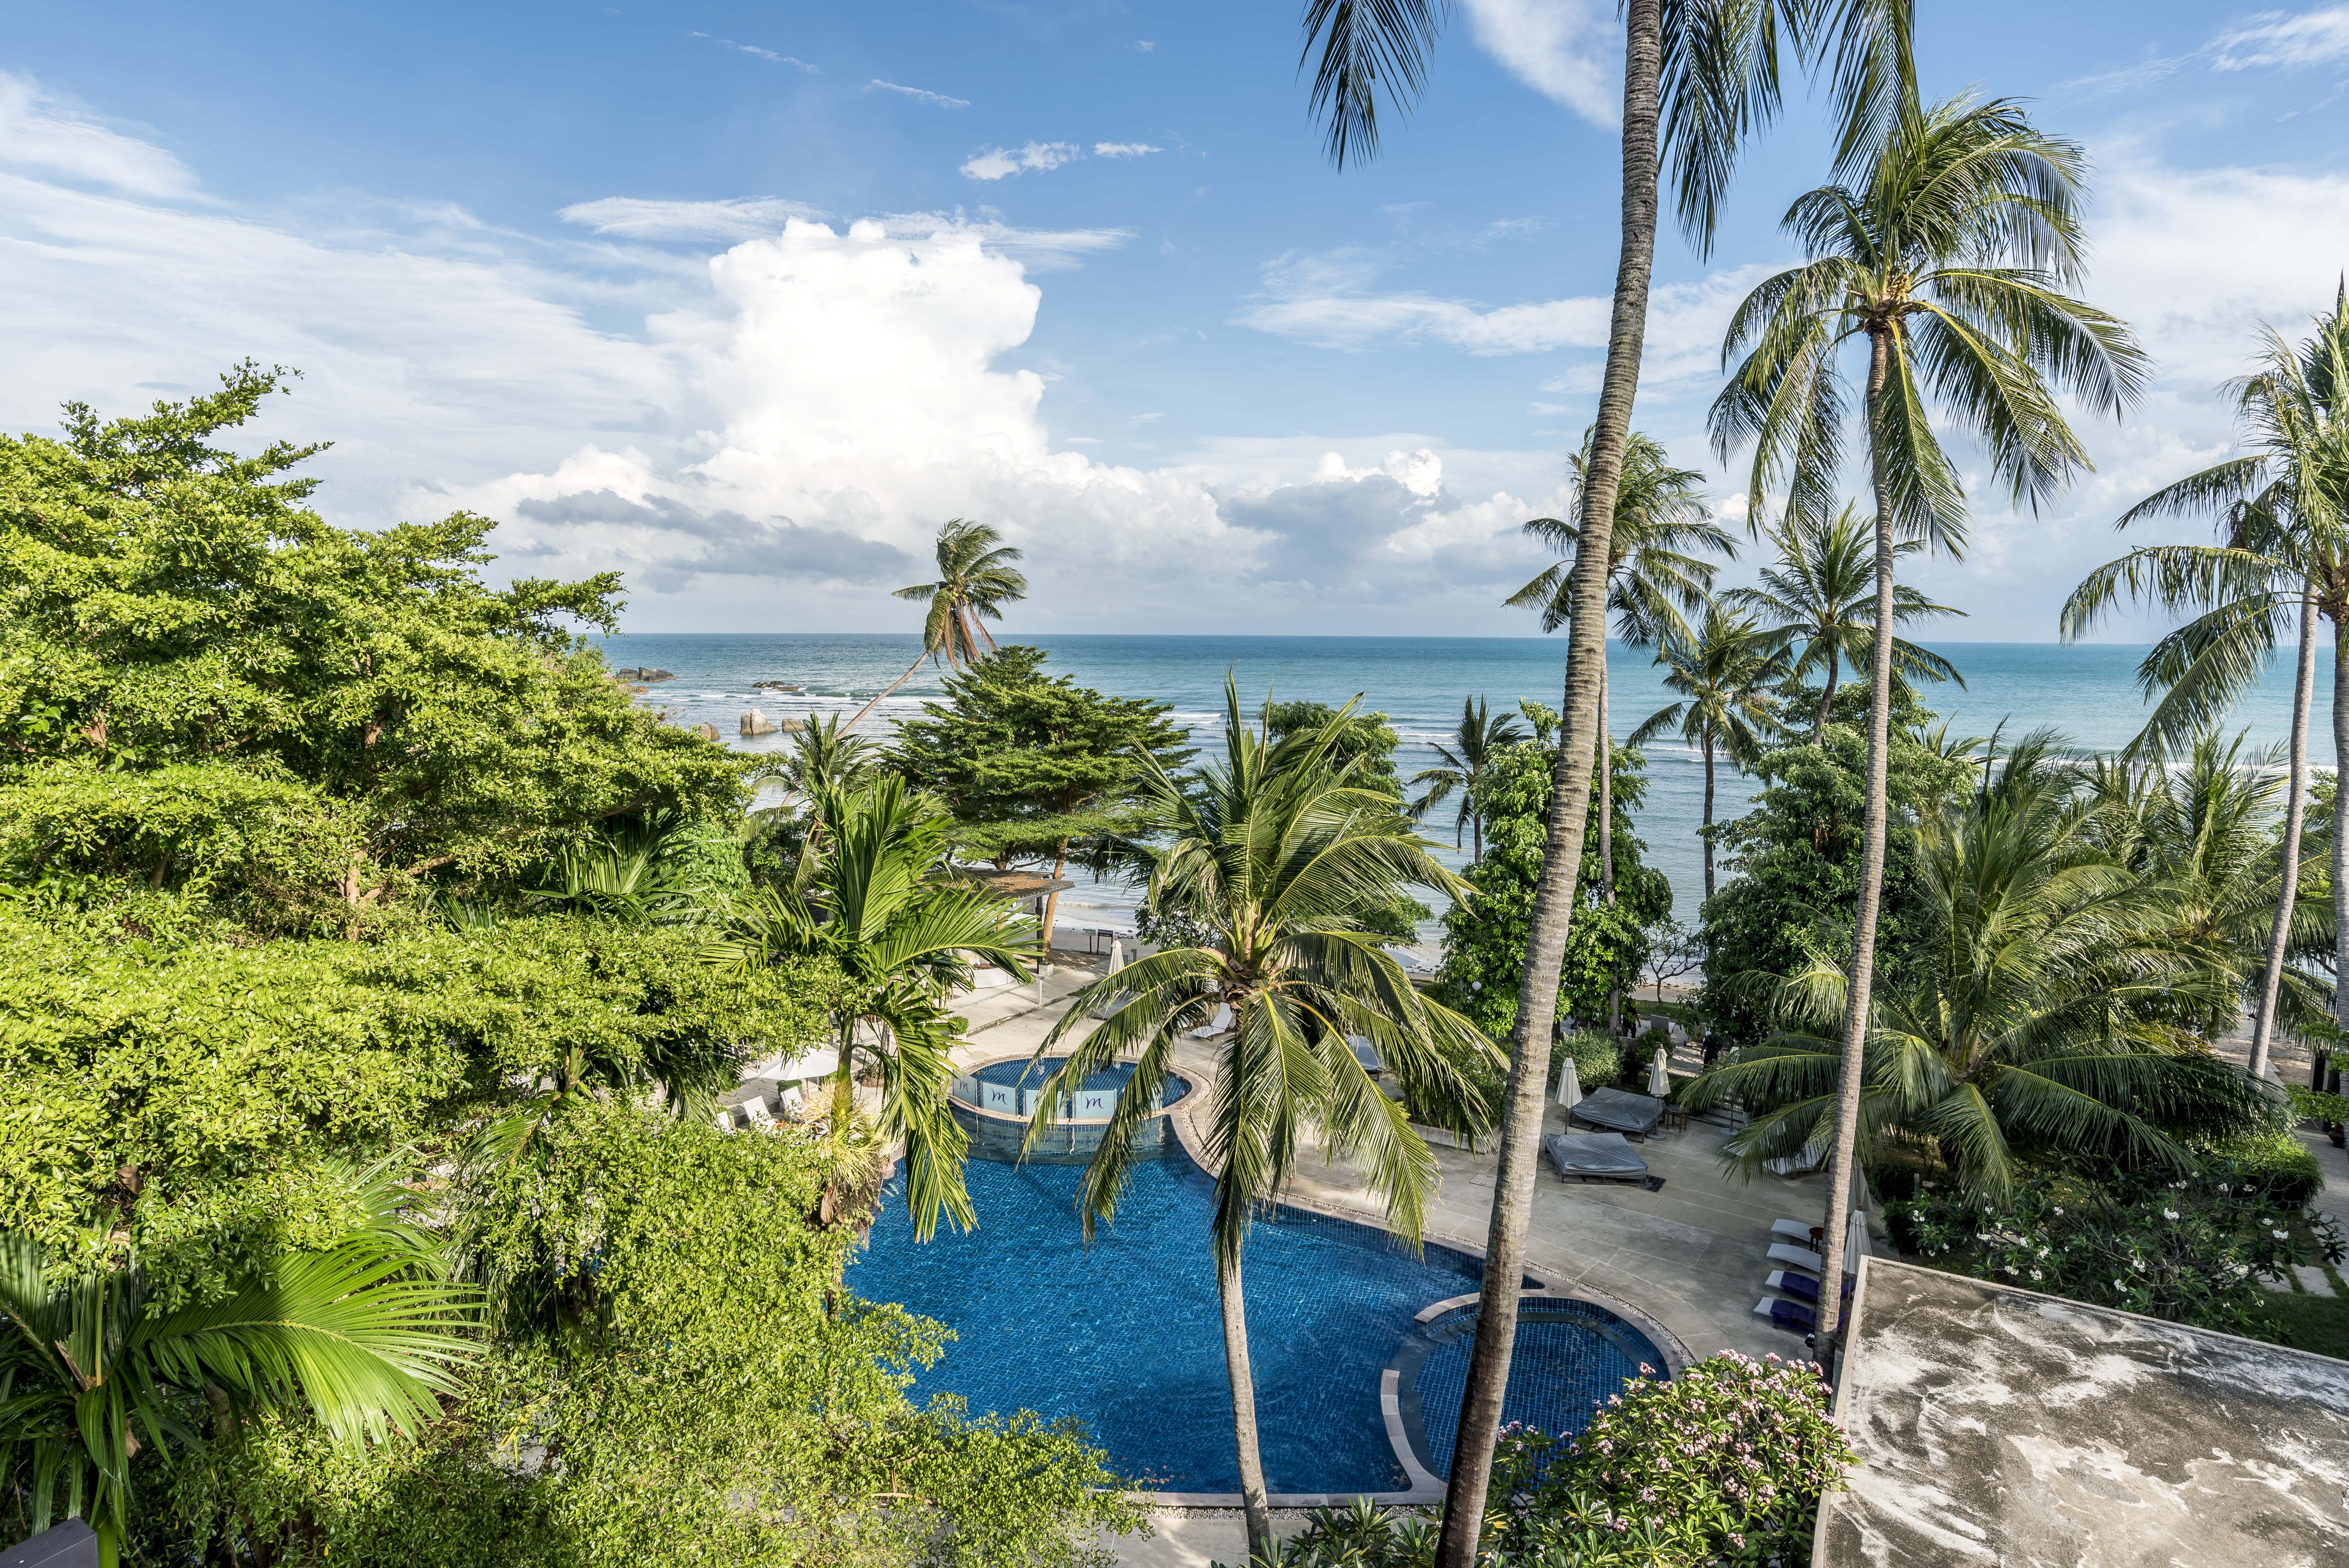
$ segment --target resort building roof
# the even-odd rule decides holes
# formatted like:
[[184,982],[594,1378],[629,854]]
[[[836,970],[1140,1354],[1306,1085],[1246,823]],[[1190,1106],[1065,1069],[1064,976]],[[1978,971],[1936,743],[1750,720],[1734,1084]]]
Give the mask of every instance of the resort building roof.
[[1815,1560],[1820,1568],[1951,1565],[2320,1564],[2349,1562],[2349,1362],[1873,1257],[1863,1260],[1836,1412],[1862,1461],[1821,1511]]

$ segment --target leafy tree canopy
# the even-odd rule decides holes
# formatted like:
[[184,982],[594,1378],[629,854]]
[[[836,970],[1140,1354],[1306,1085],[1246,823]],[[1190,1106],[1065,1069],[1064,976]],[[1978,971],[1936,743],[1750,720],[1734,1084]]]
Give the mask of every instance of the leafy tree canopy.
[[618,610],[616,573],[569,583],[524,578],[500,591],[481,582],[489,520],[467,514],[374,532],[333,528],[305,505],[317,481],[292,472],[320,448],[275,441],[245,457],[219,443],[253,419],[286,375],[245,364],[223,377],[221,391],[110,421],[71,404],[63,438],[0,438],[0,854],[16,878],[126,878],[202,892],[258,925],[294,923],[371,904],[431,873],[464,882],[511,880],[585,823],[649,807],[731,808],[739,792],[740,765],[725,751],[639,709],[565,624],[609,629]]

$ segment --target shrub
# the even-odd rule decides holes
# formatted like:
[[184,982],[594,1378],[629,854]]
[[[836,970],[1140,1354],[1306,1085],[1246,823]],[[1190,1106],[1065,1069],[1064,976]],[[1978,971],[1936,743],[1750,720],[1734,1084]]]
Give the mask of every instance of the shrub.
[[1929,1187],[1919,1200],[1887,1204],[1898,1236],[1937,1266],[2090,1303],[2244,1335],[2258,1334],[2253,1311],[2261,1297],[2260,1280],[2282,1280],[2294,1264],[2343,1260],[2344,1244],[2333,1222],[2276,1201],[2268,1188],[2231,1161],[2215,1161],[2189,1175],[2165,1183],[2158,1177],[2117,1171],[2043,1171],[2017,1184],[2012,1201],[1994,1212],[1971,1208],[1951,1191]]
[[2296,1211],[2305,1208],[2323,1187],[2323,1177],[2315,1155],[2289,1132],[2277,1131],[2242,1137],[2222,1144],[2211,1153],[2214,1161],[2230,1164],[2244,1182],[2282,1209]]
[[[1828,1416],[1829,1392],[1816,1367],[1759,1360],[1725,1351],[1668,1382],[1639,1377],[1600,1408],[1578,1439],[1513,1428],[1502,1436],[1479,1554],[1484,1563],[1559,1568],[1651,1568],[1659,1563],[1793,1564],[1807,1563],[1817,1504],[1856,1457]],[[1437,1527],[1429,1514],[1397,1515],[1365,1502],[1347,1511],[1318,1511],[1289,1551],[1299,1568],[1423,1568],[1433,1561]]]

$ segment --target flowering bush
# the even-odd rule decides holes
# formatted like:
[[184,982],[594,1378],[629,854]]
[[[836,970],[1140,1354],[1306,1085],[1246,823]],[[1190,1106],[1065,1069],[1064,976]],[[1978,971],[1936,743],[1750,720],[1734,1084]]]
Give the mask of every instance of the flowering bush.
[[1888,1204],[1888,1213],[1905,1245],[1939,1266],[2075,1299],[2237,1333],[2254,1334],[2261,1279],[2281,1280],[2293,1264],[2344,1260],[2344,1240],[2332,1220],[2278,1202],[2269,1186],[2232,1162],[2218,1162],[2180,1179],[2126,1173],[2044,1172],[2017,1186],[2012,1200],[1992,1212],[1971,1209],[1958,1195],[1926,1187],[1916,1201]]
[[[1578,1439],[1511,1427],[1499,1444],[1479,1556],[1490,1565],[1538,1564],[1540,1568],[1651,1568],[1655,1565],[1796,1565],[1807,1563],[1818,1501],[1837,1484],[1855,1455],[1828,1416],[1829,1393],[1816,1367],[1723,1352],[1669,1381],[1639,1377],[1600,1408]],[[1437,1534],[1430,1515],[1396,1516],[1365,1502],[1350,1511],[1321,1511],[1292,1544],[1288,1560],[1299,1568],[1428,1568]]]

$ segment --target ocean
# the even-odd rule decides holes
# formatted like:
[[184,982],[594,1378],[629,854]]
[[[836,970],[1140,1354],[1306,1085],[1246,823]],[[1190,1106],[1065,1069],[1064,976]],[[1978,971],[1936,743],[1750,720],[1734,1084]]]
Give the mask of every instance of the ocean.
[[[1070,635],[1006,633],[999,637],[1045,648],[1047,670],[1106,692],[1162,701],[1204,741],[1221,730],[1223,680],[1232,673],[1249,709],[1267,696],[1342,704],[1361,695],[1364,710],[1382,712],[1402,740],[1396,765],[1404,778],[1436,762],[1431,747],[1455,730],[1464,696],[1484,696],[1498,712],[1527,697],[1557,707],[1563,678],[1563,638],[1481,638]],[[646,700],[686,724],[715,723],[730,744],[751,752],[781,749],[789,738],[737,738],[740,714],[753,707],[774,718],[850,712],[905,671],[920,652],[915,634],[636,634],[608,639],[605,655],[614,665],[665,668],[677,678],[654,686]],[[2147,710],[2134,679],[2142,646],[1946,642],[1928,645],[1959,666],[1967,686],[1925,686],[1923,699],[1965,736],[2054,727],[2081,751],[2116,749],[2135,736]],[[1701,846],[1702,762],[1695,750],[1673,740],[1649,746],[1649,795],[1637,824],[1649,861],[1671,879],[1677,917],[1693,923],[1702,896]],[[1648,653],[1610,645],[1611,730],[1619,740],[1671,698]],[[2282,658],[2229,722],[2260,745],[2282,744],[2289,731],[2292,672]],[[1066,943],[1071,928],[1129,926],[1134,892],[1119,884],[1091,884],[1064,894],[1059,915]],[[926,664],[861,727],[877,738],[941,694],[939,668]],[[2311,761],[2329,758],[2330,658],[2320,652]],[[1754,785],[1723,765],[1717,772],[1716,816],[1724,820],[1746,809]],[[1451,846],[1449,820],[1432,817],[1424,830],[1444,842],[1441,858],[1457,869],[1468,857]],[[806,688],[802,696],[751,689],[761,680],[782,680]],[[1431,921],[1421,933],[1431,946],[1440,934]]]

